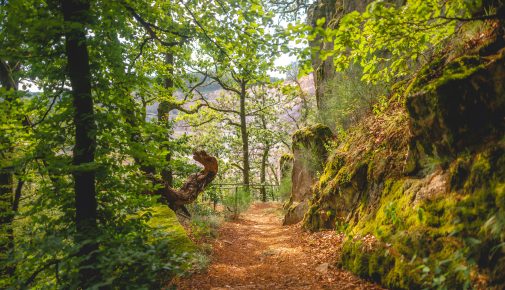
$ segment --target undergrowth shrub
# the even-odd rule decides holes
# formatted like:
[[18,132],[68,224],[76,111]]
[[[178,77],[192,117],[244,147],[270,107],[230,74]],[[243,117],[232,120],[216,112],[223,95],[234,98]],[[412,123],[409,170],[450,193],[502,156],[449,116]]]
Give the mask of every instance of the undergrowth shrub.
[[192,215],[190,226],[192,235],[195,239],[200,240],[204,240],[209,239],[216,238],[219,227],[222,222],[222,216],[220,212],[215,211],[212,205],[205,203],[198,202],[193,204],[190,210]]
[[226,217],[233,219],[238,219],[239,215],[249,207],[252,201],[252,196],[250,191],[243,188],[238,188],[234,191],[232,191],[225,195],[223,199],[223,204],[226,209]]
[[287,176],[282,177],[278,190],[278,193],[277,193],[281,201],[284,202],[288,200],[289,200],[291,193],[292,186],[292,182],[291,175]]
[[164,229],[153,229],[139,233],[133,234],[132,229],[122,232],[118,232],[112,237],[106,238],[107,244],[102,245],[105,251],[101,254],[97,267],[99,268],[104,277],[103,281],[98,285],[93,285],[97,288],[104,287],[112,287],[112,289],[145,289],[161,287],[173,277],[186,271],[190,266],[190,262],[194,253],[194,249],[190,251],[183,246],[173,242],[181,239],[177,233],[163,230]]
[[327,80],[324,85],[325,94],[321,104],[320,112],[318,121],[328,126],[335,132],[340,129],[346,130],[364,116],[368,112],[372,110],[374,104],[379,97],[385,95],[387,91],[385,85],[378,85],[368,84],[361,80],[362,76],[362,70],[357,66],[352,66],[342,72],[337,72],[332,80]]

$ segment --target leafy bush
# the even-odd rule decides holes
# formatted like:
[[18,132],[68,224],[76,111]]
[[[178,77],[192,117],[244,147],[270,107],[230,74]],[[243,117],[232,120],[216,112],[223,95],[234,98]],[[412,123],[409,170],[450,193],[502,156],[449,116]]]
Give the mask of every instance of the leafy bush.
[[354,123],[360,119],[363,115],[372,110],[374,104],[378,97],[386,93],[386,89],[384,86],[369,84],[361,80],[362,74],[361,69],[357,66],[352,66],[343,72],[336,73],[333,79],[326,81],[324,85],[325,97],[321,104],[319,119],[320,122],[330,127],[334,132],[340,129],[347,129]]
[[227,210],[229,218],[234,219],[238,219],[240,213],[244,211],[248,208],[252,201],[252,197],[250,191],[242,188],[237,188],[227,195],[224,196],[223,200],[223,204]]
[[222,221],[222,217],[220,213],[215,211],[213,207],[209,204],[200,202],[197,202],[192,205],[190,209],[192,216],[190,224],[191,231],[192,237],[198,240],[216,238],[219,227]]
[[282,202],[289,200],[291,193],[292,186],[292,182],[291,175],[287,176],[284,176],[281,180],[280,185],[278,189],[278,194]]

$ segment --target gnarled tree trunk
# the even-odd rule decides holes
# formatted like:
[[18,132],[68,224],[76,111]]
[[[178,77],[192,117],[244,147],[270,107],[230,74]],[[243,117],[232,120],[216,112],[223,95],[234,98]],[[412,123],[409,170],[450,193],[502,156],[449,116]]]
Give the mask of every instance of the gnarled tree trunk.
[[204,166],[203,170],[195,174],[190,175],[185,182],[179,189],[175,189],[166,184],[160,193],[165,201],[167,202],[169,207],[177,213],[182,213],[189,216],[189,213],[185,207],[186,204],[189,204],[195,201],[200,193],[213,181],[217,174],[218,170],[218,163],[216,158],[207,154],[204,150],[200,151],[195,151],[192,158]]

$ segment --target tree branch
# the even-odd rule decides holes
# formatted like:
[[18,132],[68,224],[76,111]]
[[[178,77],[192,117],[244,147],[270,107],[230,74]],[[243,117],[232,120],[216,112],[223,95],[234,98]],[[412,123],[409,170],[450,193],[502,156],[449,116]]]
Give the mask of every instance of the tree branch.
[[230,164],[230,165],[237,168],[242,171],[244,171],[243,166],[242,168],[239,164],[233,163]]
[[128,10],[135,19],[135,20],[141,24],[149,35],[151,39],[154,39],[164,46],[171,47],[178,45],[182,43],[182,41],[176,41],[168,42],[161,39],[153,29],[153,28],[160,31],[169,33],[173,34],[182,38],[189,38],[186,36],[181,36],[171,31],[166,30],[159,27],[147,21],[138,14],[134,9],[134,8],[129,5],[123,1],[122,2],[123,6]]
[[215,40],[210,37],[207,31],[203,26],[197,19],[195,15],[187,5],[188,4],[183,1],[180,1],[180,2],[185,8],[191,16],[196,24],[202,31],[205,37],[206,38],[210,41],[228,58],[230,58],[228,54]]
[[440,16],[433,18],[436,19],[441,19],[453,21],[469,22],[474,21],[494,20],[498,19],[502,19],[505,17],[503,16],[498,14],[495,14],[491,15],[486,15],[468,18],[460,17],[452,17]]
[[202,94],[202,93],[197,90],[195,91],[201,96],[200,100],[202,100],[205,104],[203,105],[215,111],[221,112],[228,113],[240,114],[240,112],[232,109],[224,109],[215,107],[210,104],[205,98]]
[[[59,91],[55,93],[51,102],[48,108],[43,115],[41,119],[34,123],[30,124],[31,127],[35,127],[44,121],[47,116],[52,109],[57,99],[63,92],[63,87],[64,81]],[[28,117],[26,117],[27,119],[28,121]]]
[[131,70],[135,64],[137,60],[141,57],[143,53],[143,49],[148,42],[153,39],[152,37],[148,37],[144,39],[139,48],[139,52],[134,59],[133,59],[131,64],[128,69],[128,72],[131,72]]

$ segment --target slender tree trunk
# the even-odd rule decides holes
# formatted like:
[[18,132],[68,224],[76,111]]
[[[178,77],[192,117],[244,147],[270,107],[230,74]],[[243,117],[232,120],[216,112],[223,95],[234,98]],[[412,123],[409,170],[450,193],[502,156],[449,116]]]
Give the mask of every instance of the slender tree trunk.
[[[130,131],[129,136],[131,144],[130,146],[134,147],[136,146],[141,147],[144,141],[141,135],[140,130],[139,119],[141,124],[145,120],[146,112],[146,107],[144,104],[142,107],[142,112],[139,117],[135,113],[135,108],[136,104],[133,98],[130,102],[130,107],[127,108],[124,113],[126,122],[130,125]],[[152,179],[155,174],[155,166],[148,164],[143,160],[142,156],[148,152],[139,153],[134,149],[132,156],[136,164],[139,165],[140,170],[144,173],[147,177]]]
[[275,183],[275,185],[279,185],[280,183],[279,184],[279,179],[275,169],[272,164],[269,164],[268,166],[270,170],[272,176],[273,176]]
[[[164,88],[171,91],[173,93],[174,84],[173,79],[173,74],[174,58],[173,53],[165,53],[165,64],[169,66],[169,72],[170,76],[165,77],[164,82]],[[173,155],[170,153],[170,148],[166,148],[169,152],[165,156],[165,160],[168,165],[162,170],[161,174],[164,182],[169,186],[173,186],[173,173],[172,169],[169,164]],[[159,104],[158,109],[158,121],[164,125],[168,126],[170,110],[171,110],[170,105],[168,101],[164,101]],[[170,139],[171,135],[167,134],[167,139]]]
[[[15,271],[15,265],[10,263],[4,264],[9,258],[9,254],[14,250],[14,243],[13,222],[15,213],[14,208],[17,210],[17,205],[16,208],[13,197],[14,187],[14,171],[10,164],[9,160],[4,159],[9,157],[0,152],[0,226],[0,265],[3,265],[0,269],[0,279],[4,276],[13,276]],[[0,59],[0,83],[3,88],[11,93],[15,92],[17,89],[17,83],[12,76],[11,69],[8,63]],[[0,140],[3,144],[0,146],[7,148],[6,153],[9,154],[11,145],[8,136],[4,136],[0,135]],[[6,99],[4,100],[8,107],[12,101],[12,96],[7,95]]]
[[2,167],[2,172],[0,172],[0,236],[0,261],[1,265],[0,272],[0,278],[12,276],[15,270],[14,266],[9,263],[10,253],[14,250],[12,220],[13,221],[14,214],[11,209],[13,190],[12,186],[13,184],[12,172],[4,171]]
[[82,259],[79,269],[79,283],[82,288],[86,288],[100,280],[100,273],[95,267],[97,244],[96,239],[98,235],[97,214],[97,205],[95,183],[95,170],[88,168],[82,170],[83,166],[91,166],[94,161],[96,145],[96,128],[91,89],[91,73],[86,39],[85,26],[88,21],[90,5],[89,0],[62,0],[62,7],[63,15],[69,29],[65,33],[65,40],[67,59],[67,69],[71,84],[73,100],[75,133],[75,145],[73,151],[73,164],[82,167],[73,172],[74,182],[76,214],[75,218],[76,224],[76,242],[81,245],[79,255]]
[[262,185],[260,194],[261,194],[262,199],[263,203],[267,201],[267,193],[265,185],[266,181],[266,174],[268,159],[270,147],[269,144],[265,144],[263,151],[261,163],[260,178],[260,182]]
[[242,143],[243,165],[243,182],[245,190],[249,191],[250,177],[250,170],[249,149],[248,136],[246,114],[245,102],[247,93],[246,90],[246,83],[242,81],[241,85],[240,104],[240,127]]

